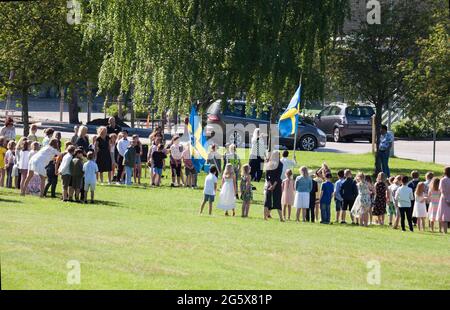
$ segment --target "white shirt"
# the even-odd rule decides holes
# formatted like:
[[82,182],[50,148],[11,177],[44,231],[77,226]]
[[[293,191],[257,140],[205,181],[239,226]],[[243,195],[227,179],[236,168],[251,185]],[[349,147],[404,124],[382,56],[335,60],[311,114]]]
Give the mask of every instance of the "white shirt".
[[0,136],[4,136],[6,139],[7,140],[15,140],[16,136],[15,126],[9,128],[5,126],[0,129]]
[[73,157],[74,156],[69,153],[66,153],[63,158],[60,167],[59,165],[58,173],[62,175],[70,175],[70,164],[72,160]]
[[90,160],[84,164],[83,167],[84,176],[85,184],[96,184],[96,174],[98,171],[98,167],[95,161],[91,160]]
[[284,157],[279,161],[283,164],[281,179],[281,180],[285,180],[286,179],[286,175],[285,174],[288,169],[292,169],[291,170],[295,167],[296,163],[295,161]]
[[117,144],[117,149],[120,155],[123,157],[128,148],[130,144],[130,140],[129,142],[128,139],[121,139]]
[[218,180],[218,179],[214,174],[210,173],[209,173],[207,177],[205,178],[204,189],[204,194],[206,195],[210,195],[215,196],[215,184],[217,184]]
[[257,139],[252,139],[251,144],[252,142],[251,149],[251,158],[254,158],[259,157],[264,158],[264,157],[266,153],[266,148],[264,138],[261,138],[260,136],[259,140]]
[[28,169],[29,157],[30,153],[27,149],[27,151],[20,150],[19,153],[19,160],[17,165],[19,169]]
[[47,166],[50,161],[56,156],[59,155],[59,151],[50,146],[45,146],[47,147],[43,147],[40,151],[36,152],[31,151],[30,154],[30,161],[33,160],[33,163],[38,163],[42,165],[43,167]]
[[8,150],[5,155],[5,164],[7,165],[12,164],[14,163],[14,159],[15,157],[12,151],[10,150]]
[[411,200],[414,200],[414,197],[413,192],[411,188],[405,185],[401,185],[396,192],[395,197],[398,202],[399,209],[400,208],[407,208],[411,207]]
[[[180,151],[180,144],[178,143],[174,144],[170,147],[170,149],[171,155],[173,159],[178,160],[182,159],[182,151]],[[182,150],[182,145],[181,148]]]

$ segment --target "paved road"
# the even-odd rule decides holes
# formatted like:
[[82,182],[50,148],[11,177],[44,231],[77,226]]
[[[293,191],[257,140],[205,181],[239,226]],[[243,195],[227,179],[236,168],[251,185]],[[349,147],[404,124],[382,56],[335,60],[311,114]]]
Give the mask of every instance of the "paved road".
[[[395,155],[400,158],[412,159],[427,162],[432,162],[433,141],[411,141],[397,140],[394,145]],[[344,153],[361,154],[371,152],[371,144],[366,142],[342,143],[327,142],[327,146],[319,150],[321,152],[333,152]],[[450,165],[450,141],[438,141],[436,147],[436,162],[445,165]]]

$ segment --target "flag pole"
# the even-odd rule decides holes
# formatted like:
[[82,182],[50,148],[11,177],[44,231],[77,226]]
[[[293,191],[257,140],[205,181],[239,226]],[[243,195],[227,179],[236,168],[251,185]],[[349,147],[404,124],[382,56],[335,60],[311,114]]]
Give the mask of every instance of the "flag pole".
[[[298,127],[298,123],[296,123],[295,126],[296,126],[295,131],[294,142],[293,159],[295,162],[296,160],[296,156],[297,140]],[[299,83],[299,87],[301,87],[302,81],[302,74],[304,73],[301,73]],[[300,91],[299,98],[301,98],[301,88]]]

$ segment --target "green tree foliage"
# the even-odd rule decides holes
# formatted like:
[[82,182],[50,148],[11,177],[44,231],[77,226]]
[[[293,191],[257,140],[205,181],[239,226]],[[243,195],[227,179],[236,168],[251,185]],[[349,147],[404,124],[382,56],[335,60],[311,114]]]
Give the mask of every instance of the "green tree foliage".
[[86,4],[89,10],[87,36],[100,35],[111,40],[111,53],[104,59],[99,85],[102,92],[114,87],[112,80],[118,80],[122,91],[129,91],[133,84],[133,99],[137,104],[147,103],[154,84],[155,93],[154,103],[161,110],[168,108],[186,110],[190,103],[198,101],[201,110],[215,98],[231,98],[245,94],[248,100],[254,100],[258,109],[263,109],[265,104],[272,104],[275,112],[279,111],[295,90],[302,71],[305,94],[316,95],[322,91],[324,83],[317,83],[317,71],[321,71],[330,39],[342,26],[348,7],[348,0],[269,0],[265,1],[241,0],[208,1],[204,0],[93,0]]
[[[329,74],[333,76],[332,82],[336,84],[334,88],[339,90],[345,95],[354,99],[366,100],[374,104],[376,109],[376,125],[377,141],[379,141],[383,110],[387,105],[396,103],[405,94],[405,72],[398,70],[398,65],[406,60],[415,58],[418,52],[417,40],[428,36],[428,27],[432,22],[432,12],[443,3],[426,0],[400,0],[391,5],[384,3],[381,18],[381,24],[370,25],[364,21],[360,29],[348,34],[339,40],[329,62]],[[377,161],[375,171],[381,171]]]

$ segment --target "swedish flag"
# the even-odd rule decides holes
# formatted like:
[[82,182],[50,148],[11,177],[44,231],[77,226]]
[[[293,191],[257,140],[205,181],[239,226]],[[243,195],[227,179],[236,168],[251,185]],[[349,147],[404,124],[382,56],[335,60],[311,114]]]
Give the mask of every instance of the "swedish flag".
[[192,107],[189,120],[188,129],[189,134],[191,142],[191,156],[192,160],[197,172],[200,172],[206,161],[208,157],[208,151],[207,153],[208,145],[207,140],[205,135],[202,129],[202,125],[201,118],[197,113],[195,106]]
[[296,133],[297,129],[298,118],[298,114],[300,109],[300,104],[301,84],[297,90],[295,94],[292,98],[287,108],[284,113],[280,117],[278,125],[281,138],[282,137],[288,137],[291,135]]

